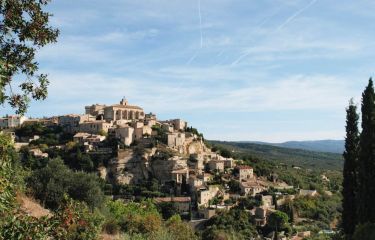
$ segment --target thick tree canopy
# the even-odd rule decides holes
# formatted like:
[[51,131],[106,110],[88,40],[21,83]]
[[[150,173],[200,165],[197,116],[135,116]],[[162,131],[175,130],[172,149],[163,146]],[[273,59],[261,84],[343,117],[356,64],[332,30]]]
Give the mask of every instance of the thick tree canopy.
[[35,60],[35,51],[49,43],[56,42],[59,31],[49,26],[49,21],[50,13],[44,12],[42,8],[48,4],[51,0],[1,0],[0,3],[0,104],[7,103],[16,110],[17,114],[23,114],[26,112],[30,99],[41,100],[46,98],[48,82],[47,75],[38,73],[38,64]]

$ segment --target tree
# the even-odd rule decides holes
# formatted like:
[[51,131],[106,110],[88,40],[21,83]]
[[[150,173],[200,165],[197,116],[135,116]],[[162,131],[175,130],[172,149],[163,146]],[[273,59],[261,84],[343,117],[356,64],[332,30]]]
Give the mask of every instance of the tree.
[[104,199],[104,194],[103,194],[98,181],[100,179],[95,175],[82,172],[74,172],[65,165],[62,160],[57,158],[50,160],[46,167],[33,171],[27,182],[33,193],[36,198],[42,201],[45,206],[52,209],[56,209],[60,206],[64,199],[64,196],[67,194],[75,200],[84,201],[92,209],[101,205]]
[[168,232],[170,232],[173,237],[173,239],[178,240],[192,240],[197,239],[192,228],[187,224],[182,221],[180,216],[178,215],[172,215],[174,216],[170,217],[166,223],[167,229],[168,227]]
[[358,206],[358,219],[360,223],[375,222],[375,206],[372,201],[375,197],[375,186],[374,182],[375,176],[375,145],[374,147],[375,139],[375,103],[374,105],[375,96],[372,79],[370,79],[368,85],[362,95],[362,104],[361,108],[362,114],[362,132],[360,138],[360,149],[358,171],[358,185],[359,183],[357,200]]
[[[29,99],[41,100],[45,99],[47,95],[47,87],[49,82],[46,74],[38,74],[38,64],[35,60],[35,56],[36,50],[50,43],[56,42],[59,31],[49,26],[50,13],[43,11],[43,9],[51,0],[3,0],[0,4],[0,66],[0,104],[9,103],[12,108],[15,108],[18,114],[23,114],[27,111]],[[17,88],[13,86],[15,77],[22,79],[22,82]]]
[[346,235],[350,237],[354,233],[355,227],[357,223],[357,208],[356,204],[357,186],[357,170],[359,150],[359,138],[358,121],[359,117],[357,113],[357,109],[352,100],[351,99],[349,106],[346,110],[347,115],[346,118],[346,129],[345,150],[343,154],[344,159],[343,180],[343,188],[342,193],[343,197],[342,204],[343,208],[342,217],[342,224],[343,230]]
[[283,212],[279,211],[274,211],[276,212],[271,213],[268,219],[268,224],[271,228],[275,230],[275,239],[279,239],[277,237],[278,231],[282,229],[287,228],[288,223],[289,219],[287,214]]

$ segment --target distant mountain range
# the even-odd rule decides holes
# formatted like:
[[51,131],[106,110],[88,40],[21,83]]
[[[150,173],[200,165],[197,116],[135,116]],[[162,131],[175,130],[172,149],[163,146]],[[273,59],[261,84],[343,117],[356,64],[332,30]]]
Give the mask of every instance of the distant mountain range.
[[344,144],[345,144],[344,140],[318,140],[314,141],[289,141],[281,143],[273,143],[254,141],[241,141],[241,143],[254,143],[258,144],[275,146],[280,147],[296,149],[300,149],[304,150],[320,152],[339,153],[339,154],[343,153],[344,149]]

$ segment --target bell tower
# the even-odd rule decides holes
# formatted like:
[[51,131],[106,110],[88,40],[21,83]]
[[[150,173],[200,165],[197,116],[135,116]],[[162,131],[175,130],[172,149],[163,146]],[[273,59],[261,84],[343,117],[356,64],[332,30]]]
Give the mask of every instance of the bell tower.
[[128,105],[128,102],[126,98],[125,99],[125,95],[120,102],[121,105]]

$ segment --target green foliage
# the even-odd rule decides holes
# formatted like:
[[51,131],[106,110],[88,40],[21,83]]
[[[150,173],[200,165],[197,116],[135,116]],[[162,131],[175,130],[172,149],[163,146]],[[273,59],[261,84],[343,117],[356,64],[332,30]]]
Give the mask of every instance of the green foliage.
[[293,207],[296,211],[300,217],[307,218],[321,222],[320,226],[324,227],[327,229],[329,229],[330,224],[334,219],[339,217],[339,211],[341,207],[340,197],[335,195],[330,197],[325,195],[317,197],[300,197],[296,198],[293,202]]
[[[47,95],[48,78],[46,74],[38,74],[38,64],[35,60],[36,50],[48,44],[56,41],[58,34],[58,30],[54,29],[48,25],[51,14],[42,10],[48,4],[48,0],[39,1],[3,0],[0,5],[1,25],[0,33],[1,37],[0,43],[0,104],[8,102],[10,106],[16,109],[16,112],[22,114],[26,112],[30,98],[37,100],[45,99]],[[25,77],[18,89],[14,86],[12,87],[15,75],[19,78]],[[5,88],[9,85],[9,93]],[[11,90],[16,88],[18,91]]]
[[288,226],[289,218],[287,214],[281,211],[275,211],[270,214],[268,218],[268,223],[267,223],[272,229],[280,231],[286,229]]
[[55,239],[93,240],[98,239],[99,233],[100,233],[103,220],[102,216],[95,212],[94,213],[90,211],[86,204],[79,202],[73,200],[65,197],[57,212],[54,215],[50,221],[53,225],[53,232],[52,234]]
[[163,219],[168,219],[177,214],[178,214],[178,210],[174,203],[170,202],[162,202],[157,204],[158,211],[162,214]]
[[342,207],[343,205],[342,220],[342,224],[344,232],[349,236],[353,235],[357,221],[357,205],[356,200],[358,188],[357,181],[358,167],[359,145],[359,138],[358,121],[359,117],[356,110],[356,107],[351,100],[349,107],[346,109],[347,114],[346,127],[346,135],[344,157],[343,182],[343,188],[342,192],[343,196]]
[[158,232],[162,227],[162,219],[160,215],[157,210],[156,206],[149,200],[138,203],[132,202],[125,204],[120,201],[111,201],[107,203],[107,207],[112,218],[117,221],[122,231],[127,232],[131,234],[152,234]]
[[253,224],[253,220],[250,214],[244,211],[237,208],[232,208],[231,210],[223,212],[215,216],[207,221],[205,225],[205,229],[202,234],[202,238],[207,240],[222,239],[251,239],[257,235],[255,228]]
[[375,223],[364,223],[366,224],[361,224],[356,227],[354,234],[352,238],[354,240],[371,240],[375,239]]
[[75,200],[83,201],[87,203],[91,209],[99,206],[103,203],[104,196],[101,190],[98,177],[92,174],[87,174],[83,172],[74,172],[65,166],[61,159],[52,159],[45,168],[40,169],[33,171],[31,175],[27,180],[27,184],[36,198],[38,199],[49,208],[54,209],[58,208],[61,204],[66,193]]
[[245,210],[245,209],[250,210],[261,205],[261,201],[259,201],[259,200],[249,196],[249,197],[240,198],[239,200],[238,207]]
[[374,89],[372,80],[370,79],[368,85],[362,95],[362,105],[361,109],[362,113],[362,132],[360,138],[360,148],[358,172],[358,181],[359,185],[358,192],[358,215],[360,223],[375,222],[375,206],[373,202],[375,195],[375,186],[374,182],[375,176],[375,136],[375,102],[374,104],[375,96]]
[[34,217],[32,217],[22,213],[16,213],[18,214],[7,215],[3,220],[4,224],[0,224],[0,239],[4,240],[11,239],[23,239],[44,240],[49,238],[53,228],[51,221],[47,217],[43,217],[39,219]]
[[[343,161],[341,154],[317,152],[295,149],[291,149],[267,145],[252,143],[229,142],[211,141],[211,144],[215,146],[217,149],[224,148],[232,152],[233,157],[236,159],[241,159],[244,157],[250,162],[270,162],[279,163],[281,162],[285,164],[299,166],[305,168],[319,169],[330,170],[341,170]],[[250,159],[248,158],[250,154]]]
[[168,232],[172,237],[172,239],[179,240],[191,240],[198,239],[193,230],[189,225],[183,222],[182,221],[180,216],[179,215],[175,215],[168,219],[166,223],[167,230]]
[[13,147],[11,141],[10,136],[0,133],[0,217],[5,211],[9,211],[13,205],[13,201],[15,193],[14,175],[15,175],[13,160],[12,155],[13,157]]

